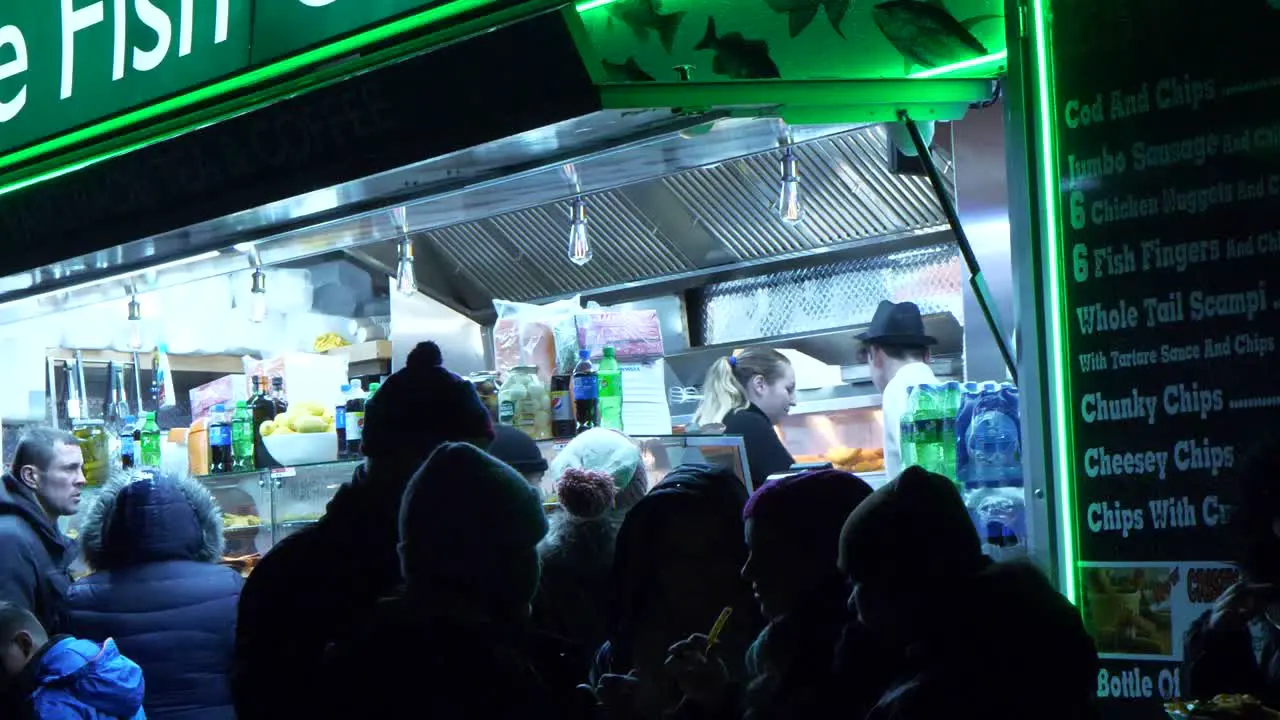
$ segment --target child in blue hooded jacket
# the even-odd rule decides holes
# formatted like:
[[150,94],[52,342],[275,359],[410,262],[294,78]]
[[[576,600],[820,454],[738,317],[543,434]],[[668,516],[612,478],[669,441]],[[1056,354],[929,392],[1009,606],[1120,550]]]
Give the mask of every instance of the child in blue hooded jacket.
[[145,720],[143,705],[145,687],[141,668],[118,652],[113,641],[109,639],[102,644],[67,636],[50,637],[34,615],[13,603],[0,602],[0,685],[4,690],[3,698],[17,706],[3,717],[22,717],[63,720]]

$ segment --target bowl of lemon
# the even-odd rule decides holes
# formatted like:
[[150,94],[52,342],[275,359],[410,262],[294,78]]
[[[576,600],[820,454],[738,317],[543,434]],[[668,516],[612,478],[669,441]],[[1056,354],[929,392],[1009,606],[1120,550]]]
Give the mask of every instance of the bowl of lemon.
[[317,403],[299,402],[290,404],[289,409],[272,420],[264,421],[259,428],[265,448],[277,464],[285,467],[337,461],[338,451],[333,408],[327,408]]

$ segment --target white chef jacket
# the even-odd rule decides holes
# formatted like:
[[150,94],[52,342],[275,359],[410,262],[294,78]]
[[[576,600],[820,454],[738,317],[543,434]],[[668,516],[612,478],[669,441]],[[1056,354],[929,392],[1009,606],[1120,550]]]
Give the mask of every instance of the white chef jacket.
[[884,455],[886,472],[889,480],[894,479],[903,471],[900,442],[900,424],[902,415],[906,412],[908,405],[908,387],[930,384],[938,384],[938,380],[929,366],[922,362],[912,362],[903,366],[887,385],[882,394],[882,406],[884,426]]

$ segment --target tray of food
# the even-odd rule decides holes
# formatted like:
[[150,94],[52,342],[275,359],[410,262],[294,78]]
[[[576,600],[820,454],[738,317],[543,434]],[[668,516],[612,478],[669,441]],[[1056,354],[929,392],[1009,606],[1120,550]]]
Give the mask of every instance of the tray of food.
[[1208,700],[1173,701],[1165,705],[1168,715],[1175,720],[1223,720],[1227,719],[1260,720],[1280,720],[1280,713],[1265,706],[1255,697],[1245,694],[1220,694]]

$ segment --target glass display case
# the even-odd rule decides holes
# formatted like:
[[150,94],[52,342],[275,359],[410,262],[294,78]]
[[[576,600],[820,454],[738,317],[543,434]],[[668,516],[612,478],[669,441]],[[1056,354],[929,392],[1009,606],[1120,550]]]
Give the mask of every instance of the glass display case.
[[[718,465],[730,468],[751,492],[750,474],[742,438],[735,436],[689,434],[691,435],[635,436],[631,438],[640,448],[650,488],[659,483],[674,468],[684,464],[699,463]],[[550,464],[569,440],[539,441],[538,446]],[[552,478],[548,477],[544,481],[543,492],[548,497],[553,496]]]
[[247,574],[273,545],[291,533],[316,521],[322,516],[328,503],[341,485],[348,481],[361,461],[353,460],[240,473],[202,476],[197,479],[211,491],[223,510],[226,547],[222,561]]

